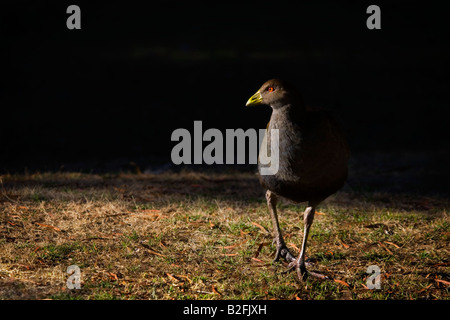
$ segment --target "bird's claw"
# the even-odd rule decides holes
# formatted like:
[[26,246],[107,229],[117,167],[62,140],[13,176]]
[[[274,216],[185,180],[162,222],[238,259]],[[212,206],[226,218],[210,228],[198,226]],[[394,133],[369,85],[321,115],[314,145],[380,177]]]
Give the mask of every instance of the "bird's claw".
[[305,281],[309,275],[310,276],[315,277],[321,279],[330,279],[328,276],[320,274],[315,272],[309,271],[306,269],[306,263],[304,262],[300,262],[296,260],[289,263],[288,268],[282,273],[287,273],[294,270],[295,269],[297,273],[297,275],[300,281]]
[[299,261],[295,260],[289,263],[287,269],[282,273],[287,273],[292,271],[295,270],[300,280],[301,281],[302,281],[306,280],[308,273],[307,271],[304,263],[300,263]]
[[275,256],[273,260],[273,262],[277,262],[281,257],[285,259],[286,261],[291,263],[296,260],[294,256],[292,255],[287,247],[283,241],[280,241],[276,239],[275,238],[273,242],[276,246],[276,251]]

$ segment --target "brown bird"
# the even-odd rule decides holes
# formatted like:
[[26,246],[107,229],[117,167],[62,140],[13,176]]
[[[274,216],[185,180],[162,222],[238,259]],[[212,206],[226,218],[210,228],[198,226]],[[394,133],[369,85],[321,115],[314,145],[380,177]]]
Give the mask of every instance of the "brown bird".
[[[276,246],[275,263],[281,256],[289,262],[289,269],[295,269],[300,279],[305,279],[308,274],[323,278],[320,274],[306,271],[305,254],[308,234],[314,219],[316,206],[342,187],[347,177],[349,153],[348,147],[341,129],[330,113],[323,109],[306,107],[303,102],[302,98],[290,84],[278,79],[272,79],[263,84],[261,88],[247,101],[246,106],[267,105],[273,109],[261,150],[267,145],[267,150],[278,147],[278,171],[273,174],[263,174],[262,169],[270,166],[261,160],[262,155],[260,150],[258,165],[260,182],[266,191],[266,198],[274,230],[274,242]],[[309,202],[303,215],[304,225],[304,232],[300,255],[296,259],[291,253],[284,242],[278,221],[276,207],[278,195],[296,202]],[[275,145],[272,145],[272,139],[273,129],[278,129],[278,142],[274,139]]]

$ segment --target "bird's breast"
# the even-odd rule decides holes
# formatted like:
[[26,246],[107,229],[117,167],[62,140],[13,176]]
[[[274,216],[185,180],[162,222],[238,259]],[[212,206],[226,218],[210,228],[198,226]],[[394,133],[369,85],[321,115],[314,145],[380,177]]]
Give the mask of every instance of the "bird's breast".
[[[259,171],[262,176],[270,176],[269,180],[275,180],[295,182],[300,179],[298,170],[295,170],[295,164],[302,163],[301,154],[302,143],[301,132],[292,126],[281,125],[276,121],[271,120],[262,143],[259,156]],[[268,167],[277,168],[276,173],[271,175],[263,175],[262,169]]]
[[[339,131],[332,127],[325,118],[312,119],[306,127],[301,127],[287,117],[281,117],[273,114],[260,149],[261,151],[278,150],[278,158],[271,154],[269,163],[262,161],[261,152],[258,165],[260,174],[260,182],[265,188],[295,201],[305,201],[315,197],[324,198],[342,186],[347,174],[348,152]],[[263,168],[273,165],[274,160],[278,162],[278,170],[273,174],[263,174]],[[278,132],[278,140],[274,135],[274,129]]]

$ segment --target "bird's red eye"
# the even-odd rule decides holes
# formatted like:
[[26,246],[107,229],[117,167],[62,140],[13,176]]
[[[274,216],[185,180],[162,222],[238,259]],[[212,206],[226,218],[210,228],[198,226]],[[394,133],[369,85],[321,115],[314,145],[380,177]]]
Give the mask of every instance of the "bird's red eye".
[[268,91],[271,92],[275,91],[274,90],[274,88],[272,87],[268,87]]

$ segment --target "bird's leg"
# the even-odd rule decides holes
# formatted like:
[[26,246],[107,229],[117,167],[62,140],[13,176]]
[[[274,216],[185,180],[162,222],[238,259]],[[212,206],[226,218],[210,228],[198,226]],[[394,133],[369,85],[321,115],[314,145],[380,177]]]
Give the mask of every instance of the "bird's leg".
[[299,257],[297,258],[296,265],[296,270],[299,277],[300,278],[302,278],[306,273],[305,260],[305,256],[308,234],[309,236],[309,231],[313,222],[315,213],[315,207],[310,206],[305,209],[303,220],[304,218],[304,233],[302,243],[301,251]]
[[289,270],[295,268],[295,269],[300,280],[305,280],[308,274],[316,277],[324,279],[329,278],[325,276],[314,272],[307,272],[305,264],[305,255],[308,235],[312,224],[314,219],[315,210],[315,206],[310,206],[306,208],[303,216],[304,222],[304,232],[301,250],[300,254],[296,260],[290,263]]
[[290,253],[283,239],[277,216],[276,207],[277,201],[277,197],[274,193],[267,189],[266,196],[267,202],[272,221],[274,232],[274,242],[276,245],[276,253],[273,262],[279,261],[280,256],[287,260],[286,261],[290,262],[295,261],[295,257]]

